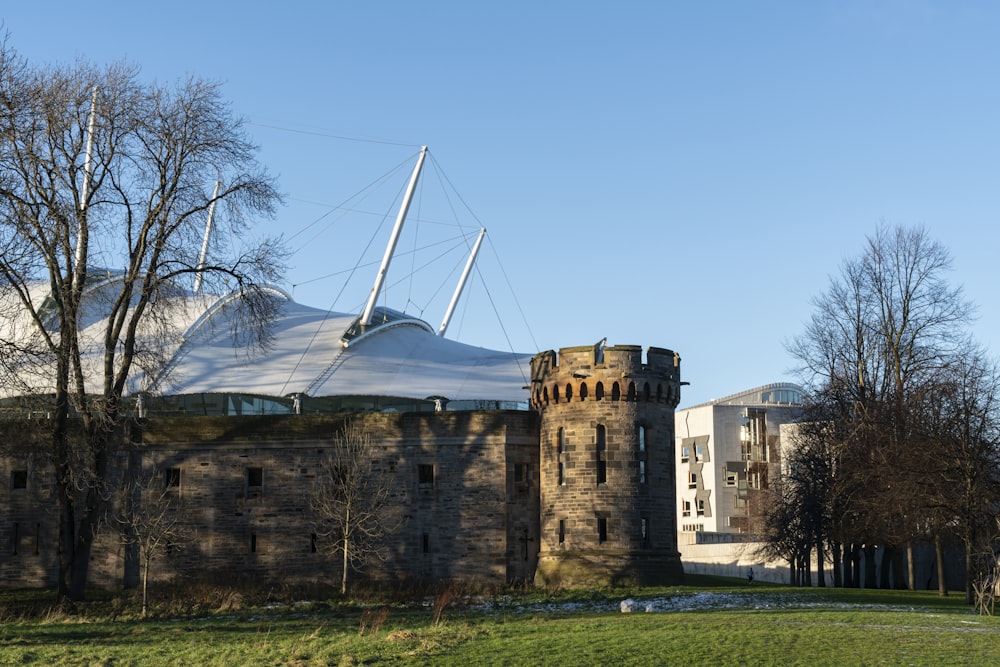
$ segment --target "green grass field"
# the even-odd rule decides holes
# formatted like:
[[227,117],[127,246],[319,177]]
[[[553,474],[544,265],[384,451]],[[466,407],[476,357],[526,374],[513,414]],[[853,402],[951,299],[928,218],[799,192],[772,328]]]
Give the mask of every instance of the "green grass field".
[[[234,605],[212,611],[191,607],[182,613],[158,610],[152,619],[137,619],[134,599],[109,596],[68,613],[44,606],[48,592],[2,592],[0,598],[0,665],[350,665],[373,664],[512,665],[1000,665],[1000,618],[976,615],[957,593],[943,599],[930,592],[810,589],[765,585],[749,587],[731,580],[701,579],[682,588],[547,593],[537,592],[479,597],[457,596],[445,607],[446,595],[411,604],[373,598],[362,602],[276,602]],[[622,600],[633,600],[635,612],[622,613]]]

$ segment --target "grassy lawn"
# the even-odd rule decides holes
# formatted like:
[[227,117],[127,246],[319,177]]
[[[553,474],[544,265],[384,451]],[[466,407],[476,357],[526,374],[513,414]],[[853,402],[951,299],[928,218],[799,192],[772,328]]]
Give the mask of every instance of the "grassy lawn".
[[[16,612],[35,592],[0,592],[0,664],[93,665],[345,665],[376,664],[507,665],[1000,665],[1000,618],[976,616],[956,593],[944,599],[927,592],[803,589],[706,579],[678,588],[547,594],[539,592],[469,599],[445,607],[437,624],[433,598],[422,604],[321,602],[246,605],[236,610],[163,614],[147,620],[136,619],[133,607],[112,596],[69,614],[57,611]],[[621,613],[621,601],[634,600],[635,612]]]

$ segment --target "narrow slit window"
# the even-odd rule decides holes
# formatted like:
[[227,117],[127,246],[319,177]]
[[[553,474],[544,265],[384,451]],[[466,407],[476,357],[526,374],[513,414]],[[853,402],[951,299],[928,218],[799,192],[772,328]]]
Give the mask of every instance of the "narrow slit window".
[[596,450],[596,472],[597,484],[603,484],[607,482],[607,453],[606,430],[604,425],[597,425]]

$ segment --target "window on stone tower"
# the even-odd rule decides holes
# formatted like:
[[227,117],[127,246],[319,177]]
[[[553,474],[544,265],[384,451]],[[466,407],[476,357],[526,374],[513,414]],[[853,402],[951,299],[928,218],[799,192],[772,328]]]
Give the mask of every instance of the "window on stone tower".
[[246,469],[246,498],[253,498],[260,497],[262,493],[263,481],[263,469],[260,467],[250,467]]
[[558,454],[564,454],[566,447],[566,432],[564,427],[560,427],[558,430],[557,441],[557,450]]
[[640,519],[640,528],[641,538],[643,543],[648,545],[650,541],[649,524],[649,518],[643,515]]
[[558,526],[558,543],[562,544],[565,542],[566,530],[566,519],[560,519]]
[[527,493],[530,487],[530,464],[526,463],[515,463],[513,473],[514,491],[521,494]]
[[[168,468],[164,470],[164,485],[167,489],[180,487],[181,472],[180,468]],[[250,485],[248,478],[248,486]]]
[[432,464],[418,464],[418,487],[421,489],[428,489],[433,488],[435,480],[434,467]]
[[28,475],[27,470],[13,470],[11,473],[11,479],[10,488],[13,490],[21,490],[27,488]]
[[564,485],[566,481],[565,476],[565,463],[559,460],[557,469],[558,483],[560,485]]
[[597,477],[596,484],[603,484],[607,482],[607,456],[606,427],[603,425],[598,425],[596,431],[596,460],[597,466],[596,471]]
[[638,437],[638,478],[639,484],[646,484],[648,472],[648,456],[646,438],[646,430],[643,425],[639,425],[637,429]]
[[607,542],[608,538],[608,534],[607,517],[598,517],[597,520],[598,535],[598,539],[599,543],[603,543]]

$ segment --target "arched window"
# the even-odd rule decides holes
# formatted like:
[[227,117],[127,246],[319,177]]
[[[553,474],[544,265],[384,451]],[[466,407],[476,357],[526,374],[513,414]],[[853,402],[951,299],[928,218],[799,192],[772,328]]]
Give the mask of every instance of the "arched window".
[[621,397],[621,391],[619,383],[615,382],[612,387],[612,391],[611,398],[612,401],[619,401]]
[[628,386],[627,395],[627,400],[631,402],[636,401],[637,396],[635,383],[630,381]]
[[595,389],[595,400],[599,401],[604,399],[604,387],[602,382],[597,382]]
[[586,382],[582,382],[580,386],[579,392],[581,401],[585,401],[588,395],[588,390]]
[[650,383],[646,382],[643,387],[643,400],[647,402],[651,399],[651,390]]
[[548,389],[547,387],[543,387],[542,395],[542,399],[545,404],[549,404],[549,396]]
[[560,399],[560,396],[559,389],[558,385],[554,385],[553,388],[553,399],[554,403],[558,404]]
[[569,403],[572,398],[573,394],[572,386],[569,384],[567,384],[565,390],[565,396],[567,403],[568,401]]
[[663,388],[662,384],[657,384],[656,394],[657,402],[662,402],[663,398]]

